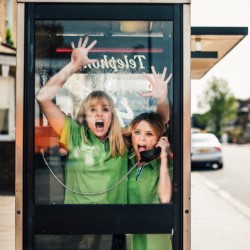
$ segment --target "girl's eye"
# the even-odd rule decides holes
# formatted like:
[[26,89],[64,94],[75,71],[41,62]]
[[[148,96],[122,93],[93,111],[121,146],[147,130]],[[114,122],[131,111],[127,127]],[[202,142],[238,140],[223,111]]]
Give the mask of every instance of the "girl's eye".
[[90,112],[95,112],[96,110],[93,106],[91,109],[90,107]]
[[154,135],[152,134],[154,133],[148,132],[147,131],[146,136],[150,137]]
[[104,107],[103,110],[103,112],[109,112],[110,110],[110,108],[108,107]]
[[133,134],[140,135],[140,131],[138,130],[137,130],[133,132],[135,133]]

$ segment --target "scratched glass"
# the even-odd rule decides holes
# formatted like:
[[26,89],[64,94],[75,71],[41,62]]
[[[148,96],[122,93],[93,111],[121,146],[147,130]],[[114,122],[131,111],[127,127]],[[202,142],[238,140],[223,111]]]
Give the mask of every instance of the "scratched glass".
[[[72,49],[71,42],[77,44],[80,37],[88,36],[90,42],[97,39],[97,43],[89,53],[89,57],[98,59],[98,62],[84,66],[69,78],[53,100],[65,114],[75,118],[82,100],[91,92],[97,90],[102,90],[108,93],[113,99],[121,127],[126,127],[134,117],[143,112],[156,111],[157,101],[153,98],[140,97],[140,93],[151,91],[152,85],[144,78],[142,73],[152,74],[151,65],[155,66],[157,72],[162,73],[164,67],[167,67],[167,75],[173,71],[173,21],[115,21],[103,20],[99,21],[45,20],[35,22],[35,83],[36,91],[42,86],[57,72],[69,62]],[[35,204],[63,204],[65,192],[65,175],[64,171],[67,154],[64,149],[60,147],[57,136],[50,127],[46,118],[35,101],[35,143],[34,148],[35,156]],[[171,80],[168,87],[168,97],[171,110],[173,102],[173,85]]]

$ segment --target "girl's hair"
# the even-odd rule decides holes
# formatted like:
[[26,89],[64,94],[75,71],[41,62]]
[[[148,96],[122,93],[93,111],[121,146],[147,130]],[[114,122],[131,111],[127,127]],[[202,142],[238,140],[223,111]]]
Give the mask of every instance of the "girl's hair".
[[144,112],[146,113],[142,113],[133,119],[129,126],[127,128],[123,129],[123,133],[127,146],[132,146],[132,142],[131,138],[132,134],[132,130],[142,121],[146,121],[150,126],[159,139],[161,137],[162,137],[166,131],[166,127],[162,118],[160,115],[154,112]]
[[[115,105],[112,98],[106,93],[103,91],[93,91],[84,99],[80,106],[78,113],[76,117],[76,121],[81,124],[87,125],[86,120],[86,112],[89,107],[92,100],[94,99],[101,100],[106,99],[109,103],[112,114],[112,118],[110,126],[108,133],[110,145],[110,152],[109,152],[112,157],[114,157],[118,155],[122,155],[124,154],[126,149],[121,130],[121,128],[117,114],[115,109]],[[88,141],[85,134],[83,136],[86,141]]]

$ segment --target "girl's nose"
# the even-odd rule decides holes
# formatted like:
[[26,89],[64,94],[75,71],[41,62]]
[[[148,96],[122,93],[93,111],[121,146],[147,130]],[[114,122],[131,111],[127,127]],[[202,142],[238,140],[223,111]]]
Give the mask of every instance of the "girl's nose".
[[103,113],[102,110],[97,110],[97,114],[96,112],[97,116],[102,116]]
[[140,140],[143,141],[145,140],[145,135],[143,134],[140,135]]

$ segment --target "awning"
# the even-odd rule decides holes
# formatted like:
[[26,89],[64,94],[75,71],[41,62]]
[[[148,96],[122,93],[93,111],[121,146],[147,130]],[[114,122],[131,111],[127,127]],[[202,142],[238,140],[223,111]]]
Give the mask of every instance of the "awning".
[[191,27],[191,79],[200,79],[214,66],[235,47],[242,39],[248,35],[248,27]]

